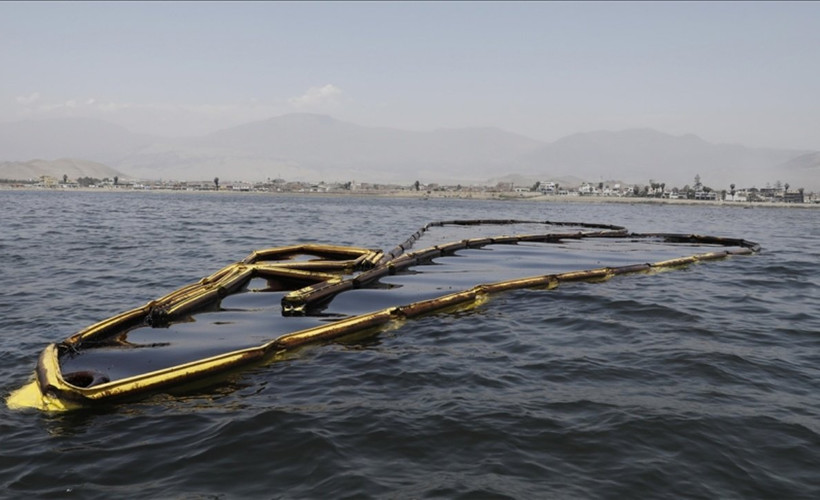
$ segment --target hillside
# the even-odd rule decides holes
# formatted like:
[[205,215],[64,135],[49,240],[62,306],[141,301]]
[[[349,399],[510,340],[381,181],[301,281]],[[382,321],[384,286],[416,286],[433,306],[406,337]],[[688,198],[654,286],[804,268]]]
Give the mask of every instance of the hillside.
[[65,158],[51,161],[45,160],[33,160],[25,162],[0,162],[0,179],[19,180],[36,180],[45,175],[60,180],[65,176],[72,181],[82,177],[88,177],[100,179],[107,178],[112,179],[116,176],[122,179],[127,178],[124,174],[103,164],[91,161]]
[[717,188],[733,183],[763,186],[764,182],[770,181],[774,167],[800,154],[800,152],[771,149],[756,149],[735,145],[713,144],[693,135],[675,136],[649,129],[632,129],[618,132],[603,131],[574,134],[547,145],[526,155],[521,161],[531,168],[544,167],[557,174],[568,173],[592,181],[617,178],[630,182],[647,183],[651,179],[673,185],[681,186],[692,183],[695,175],[699,173],[705,184]]
[[679,187],[691,183],[697,173],[706,185],[718,190],[732,184],[760,187],[778,180],[812,190],[820,190],[819,152],[753,148],[737,145],[715,144],[691,134],[677,136],[650,129],[577,133],[548,143],[494,128],[442,129],[422,132],[383,127],[367,127],[316,114],[289,114],[225,129],[207,135],[184,138],[162,138],[133,134],[121,127],[96,120],[73,119],[30,121],[0,124],[0,161],[27,162],[33,158],[79,158],[108,165],[125,176],[147,179],[207,180],[217,176],[225,180],[259,181],[279,177],[291,180],[411,183],[416,180],[449,184],[480,184],[511,176],[540,180],[571,177],[594,183],[618,178],[627,183],[661,182]]
[[791,159],[778,166],[775,171],[779,175],[776,179],[785,182],[789,182],[791,186],[797,189],[803,187],[811,191],[820,191],[820,152],[811,152]]
[[437,130],[430,132],[417,132],[381,127],[366,127],[333,119],[327,116],[308,114],[291,114],[227,129],[206,136],[184,140],[169,141],[136,151],[123,158],[119,164],[124,169],[144,176],[173,162],[185,176],[224,176],[227,168],[235,175],[260,179],[271,177],[304,178],[310,180],[358,180],[374,182],[410,182],[419,178],[440,182],[462,181],[468,178],[475,182],[479,182],[509,166],[509,160],[541,146],[541,142],[497,129],[487,128]]
[[79,158],[113,165],[124,156],[130,152],[155,142],[157,138],[133,133],[122,127],[100,120],[81,118],[60,118],[58,119],[30,120],[4,123],[0,123],[0,161],[28,161],[34,159]]

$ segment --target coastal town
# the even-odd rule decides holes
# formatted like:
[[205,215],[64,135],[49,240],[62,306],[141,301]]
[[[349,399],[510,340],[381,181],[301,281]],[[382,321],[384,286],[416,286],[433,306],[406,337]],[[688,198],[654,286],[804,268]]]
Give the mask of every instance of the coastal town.
[[820,204],[820,193],[808,192],[802,187],[794,187],[778,180],[761,187],[745,187],[733,183],[726,187],[714,188],[705,184],[699,175],[695,175],[692,183],[679,187],[652,180],[644,184],[629,184],[616,181],[583,182],[564,185],[554,181],[537,181],[529,185],[521,185],[511,182],[498,182],[493,185],[475,185],[423,183],[418,180],[410,184],[384,184],[352,181],[340,182],[310,182],[278,178],[257,182],[221,181],[217,176],[213,180],[201,181],[121,179],[117,176],[99,179],[88,177],[69,179],[66,174],[61,178],[43,175],[38,179],[23,180],[0,180],[0,188],[12,188],[56,190],[63,189],[208,192],[244,192],[309,194],[309,193],[431,197],[440,198],[513,199],[543,199],[570,200],[592,199],[609,200],[624,199],[634,201],[665,200],[746,203]]

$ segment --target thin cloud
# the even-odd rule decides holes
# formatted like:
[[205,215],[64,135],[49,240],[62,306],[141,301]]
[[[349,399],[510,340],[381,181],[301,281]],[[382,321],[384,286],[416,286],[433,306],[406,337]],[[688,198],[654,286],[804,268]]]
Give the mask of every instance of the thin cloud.
[[70,99],[60,103],[52,103],[54,104],[44,103],[40,104],[38,108],[39,111],[48,113],[49,112],[63,110],[71,110],[79,108],[83,104],[75,99]]
[[28,95],[20,96],[16,97],[16,101],[20,104],[26,106],[30,105],[34,103],[40,99],[40,92],[34,92]]
[[320,87],[312,87],[306,91],[306,93],[298,97],[292,98],[288,101],[292,106],[299,108],[312,108],[319,107],[330,104],[336,104],[340,99],[343,93],[341,89],[331,84],[327,84]]

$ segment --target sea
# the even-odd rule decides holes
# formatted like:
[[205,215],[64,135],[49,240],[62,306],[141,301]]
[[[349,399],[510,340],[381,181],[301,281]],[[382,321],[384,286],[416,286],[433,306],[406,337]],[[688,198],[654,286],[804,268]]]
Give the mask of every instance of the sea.
[[461,219],[522,219],[615,224],[636,232],[669,232],[741,238],[761,243],[760,254],[704,262],[668,272],[619,276],[601,283],[566,283],[555,289],[504,291],[474,309],[428,315],[354,341],[331,342],[304,349],[288,359],[244,370],[214,384],[175,394],[158,394],[135,402],[66,412],[0,408],[0,498],[159,498],[188,499],[393,498],[397,499],[570,498],[820,498],[820,210],[746,205],[590,203],[238,193],[190,193],[3,190],[0,194],[0,389],[3,397],[30,381],[41,349],[96,322],[159,297],[241,259],[255,249],[311,242],[391,250],[430,221]]

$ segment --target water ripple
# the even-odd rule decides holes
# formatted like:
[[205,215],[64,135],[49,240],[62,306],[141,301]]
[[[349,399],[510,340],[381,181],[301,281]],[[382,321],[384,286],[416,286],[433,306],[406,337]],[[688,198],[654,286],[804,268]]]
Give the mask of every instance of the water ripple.
[[219,383],[116,407],[60,415],[0,409],[0,485],[8,496],[107,498],[117,494],[130,498],[630,498],[634,497],[815,498],[820,490],[820,406],[816,387],[820,374],[820,239],[814,210],[737,210],[725,207],[674,207],[421,200],[133,193],[50,193],[14,191],[0,198],[2,218],[0,277],[6,285],[0,292],[0,334],[4,338],[0,376],[6,394],[30,378],[40,349],[100,319],[144,303],[240,259],[256,248],[314,241],[390,249],[431,219],[504,218],[599,221],[625,225],[637,232],[670,231],[742,237],[763,243],[762,255],[697,264],[678,271],[618,277],[603,283],[565,284],[556,289],[507,292],[473,310],[423,317],[372,337],[305,349],[281,362],[248,370]]

